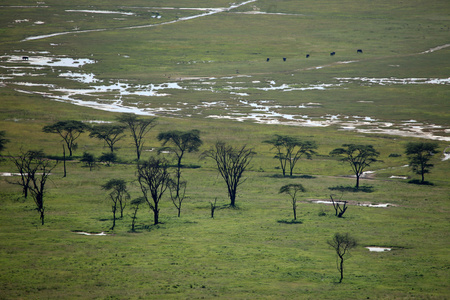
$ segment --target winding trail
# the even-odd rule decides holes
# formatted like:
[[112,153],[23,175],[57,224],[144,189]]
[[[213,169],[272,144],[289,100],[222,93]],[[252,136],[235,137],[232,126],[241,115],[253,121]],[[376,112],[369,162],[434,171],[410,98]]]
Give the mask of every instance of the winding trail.
[[237,4],[233,4],[226,8],[211,8],[206,12],[201,14],[185,17],[179,18],[179,19],[161,23],[156,24],[152,24],[133,26],[119,28],[103,29],[79,30],[69,31],[37,36],[28,37],[20,41],[22,42],[41,39],[47,38],[69,34],[77,33],[102,32],[100,31],[115,30],[136,29],[147,28],[166,25],[198,18],[213,15],[219,13],[226,12],[244,5],[258,1],[259,0],[250,0]]

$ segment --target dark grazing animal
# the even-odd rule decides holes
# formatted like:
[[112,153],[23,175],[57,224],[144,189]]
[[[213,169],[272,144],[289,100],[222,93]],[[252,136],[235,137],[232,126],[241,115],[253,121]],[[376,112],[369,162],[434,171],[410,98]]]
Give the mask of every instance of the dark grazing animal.
[[363,53],[362,49],[358,49],[357,52],[358,53]]
[[306,54],[306,58],[309,58],[311,56],[308,54]]
[[270,58],[268,58],[267,57],[266,62],[269,62]]
[[284,56],[283,59],[284,63],[286,60],[286,58]]
[[330,53],[330,56],[334,56],[336,53],[334,51]]
[[27,56],[22,56],[22,60],[27,61],[29,60],[29,57]]

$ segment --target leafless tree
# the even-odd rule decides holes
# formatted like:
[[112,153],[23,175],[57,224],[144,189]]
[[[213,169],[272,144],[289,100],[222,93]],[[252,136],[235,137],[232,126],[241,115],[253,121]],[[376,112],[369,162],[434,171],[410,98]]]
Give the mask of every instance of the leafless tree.
[[[343,217],[343,215],[346,211],[348,207],[347,204],[348,203],[347,201],[343,201],[339,200],[340,201],[336,201],[333,199],[333,195],[330,195],[331,200],[334,208],[335,210],[335,216],[339,217],[339,218]],[[343,206],[340,205],[343,204]]]
[[335,250],[337,257],[337,268],[340,273],[340,278],[339,283],[341,283],[343,279],[344,269],[344,260],[349,254],[349,250],[357,246],[357,241],[347,233],[344,234],[336,233],[331,240],[327,241],[328,245],[329,245]]
[[135,230],[135,225],[137,218],[137,213],[139,209],[139,206],[145,202],[145,198],[141,197],[140,197],[131,201],[131,207],[133,211],[132,218],[132,226],[131,231],[134,232]]
[[250,163],[255,153],[252,148],[247,148],[246,145],[239,147],[234,147],[219,140],[210,150],[206,151],[202,154],[202,157],[207,157],[212,159],[216,162],[219,173],[224,179],[227,186],[229,199],[230,199],[230,206],[235,208],[235,204],[238,186],[246,180],[241,181],[244,172]]

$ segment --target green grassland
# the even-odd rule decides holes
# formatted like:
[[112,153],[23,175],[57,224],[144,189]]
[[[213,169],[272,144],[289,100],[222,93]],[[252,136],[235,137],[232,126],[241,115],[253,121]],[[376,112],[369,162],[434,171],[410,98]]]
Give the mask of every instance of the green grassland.
[[[447,1],[340,1],[258,0],[231,11],[165,25],[135,29],[126,27],[161,23],[200,13],[194,10],[161,10],[156,7],[229,7],[229,1],[104,1],[51,1],[36,6],[36,1],[5,1],[0,6],[0,54],[5,55],[25,55],[33,51],[49,51],[51,56],[95,59],[96,63],[79,68],[105,81],[124,81],[139,84],[178,82],[184,77],[215,77],[215,92],[196,90],[171,90],[168,97],[126,97],[130,105],[175,106],[181,102],[190,104],[184,115],[157,114],[158,124],[148,135],[143,154],[144,159],[156,154],[148,150],[161,146],[155,137],[161,131],[199,129],[204,143],[200,151],[208,150],[218,139],[234,145],[247,145],[257,152],[238,191],[237,209],[228,208],[226,187],[211,160],[199,160],[199,152],[185,156],[183,175],[188,184],[180,219],[167,194],[162,200],[161,224],[154,226],[152,214],[145,204],[138,211],[137,232],[131,233],[131,208],[127,206],[124,218],[117,221],[115,231],[110,231],[112,215],[106,192],[99,187],[111,178],[127,180],[132,199],[142,195],[136,180],[135,156],[129,135],[117,144],[120,163],[90,171],[78,161],[84,151],[99,155],[107,150],[101,142],[82,134],[74,159],[67,162],[67,177],[63,178],[62,162],[57,166],[47,184],[45,225],[41,226],[33,201],[22,197],[20,187],[9,183],[15,177],[0,177],[0,299],[430,299],[446,299],[450,293],[450,244],[449,231],[450,193],[449,160],[442,161],[442,153],[449,142],[437,141],[440,153],[431,160],[435,167],[425,178],[434,185],[415,185],[391,175],[419,178],[408,169],[404,148],[408,142],[424,139],[340,130],[340,126],[312,127],[256,124],[250,121],[215,120],[206,116],[225,113],[221,107],[192,108],[205,102],[220,101],[237,108],[240,98],[230,94],[227,88],[232,80],[246,87],[245,102],[272,101],[281,106],[280,113],[302,114],[302,109],[289,107],[310,102],[322,104],[307,110],[308,115],[318,118],[327,114],[369,116],[387,122],[417,121],[442,126],[441,136],[448,137],[450,104],[448,84],[367,85],[354,82],[333,89],[284,92],[259,90],[250,87],[253,81],[272,81],[300,86],[339,82],[336,78],[357,77],[380,78],[449,78],[450,48],[422,54],[429,49],[449,43],[449,5]],[[19,90],[46,92],[46,87],[18,87],[14,81],[52,84],[67,88],[84,88],[85,84],[59,77],[57,72],[43,71],[46,75],[7,79],[12,74],[6,67],[0,69],[0,106],[0,127],[10,141],[1,155],[17,155],[21,150],[40,149],[52,157],[62,157],[61,142],[57,135],[42,132],[42,127],[59,120],[114,121],[119,114],[52,100],[37,93],[24,93]],[[375,174],[362,180],[362,186],[371,187],[372,192],[337,192],[328,188],[355,185],[350,168],[328,153],[345,143],[370,144],[380,152],[380,161],[369,167]],[[290,135],[318,143],[318,156],[299,162],[293,178],[282,178],[272,150],[263,142],[275,134]],[[360,242],[345,263],[344,281],[339,285],[334,251],[326,243],[337,232],[348,232]],[[331,193],[353,203],[390,203],[389,208],[374,208],[351,205],[343,218],[335,218],[332,206],[310,203],[315,199],[328,200]],[[289,196],[277,193],[282,185],[300,182],[307,190],[299,196],[298,223],[293,222]],[[81,30],[106,29],[98,32],[79,32],[23,42],[27,37],[74,30],[75,25]],[[66,10],[107,10],[137,13],[132,15],[73,13]],[[16,172],[12,163],[7,159],[0,164],[0,172]],[[364,246],[392,247],[390,252],[370,252]],[[218,204],[214,219],[210,217],[210,204],[216,197]],[[80,236],[79,231],[109,234],[105,236]],[[254,10],[274,14],[242,14]],[[105,99],[116,96],[111,92],[98,97]],[[251,108],[240,107],[240,112],[251,113]],[[158,12],[163,18],[151,18]],[[238,75],[250,77],[221,78]]]

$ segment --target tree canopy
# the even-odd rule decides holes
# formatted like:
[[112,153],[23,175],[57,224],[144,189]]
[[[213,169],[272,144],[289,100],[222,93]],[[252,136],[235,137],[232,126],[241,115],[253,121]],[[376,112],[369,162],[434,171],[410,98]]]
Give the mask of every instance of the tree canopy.
[[50,133],[57,133],[62,137],[66,144],[69,151],[69,156],[72,156],[74,151],[76,150],[78,146],[75,140],[83,133],[89,128],[89,126],[80,121],[72,120],[65,121],[59,121],[51,125],[43,126],[43,132]]
[[151,129],[157,125],[157,118],[150,118],[144,119],[132,114],[125,113],[121,115],[117,118],[118,121],[126,125],[130,129],[136,150],[137,160],[140,160],[142,150],[145,142],[145,136]]
[[416,174],[421,175],[421,182],[424,183],[425,181],[424,174],[430,173],[430,169],[435,165],[429,163],[430,159],[437,153],[438,144],[431,142],[411,142],[406,145],[405,153],[407,154],[409,160],[409,164],[412,169]]
[[298,160],[304,155],[307,159],[311,159],[316,152],[313,150],[318,148],[317,147],[316,143],[312,141],[303,141],[295,137],[284,135],[276,135],[271,139],[263,142],[273,145],[272,149],[276,149],[277,152],[274,158],[279,160],[283,175],[286,176],[286,171],[289,167],[289,175],[293,177],[293,171]]
[[234,147],[223,142],[219,140],[210,150],[206,151],[201,156],[213,159],[216,163],[219,172],[225,181],[227,186],[229,199],[230,199],[230,206],[235,208],[235,204],[238,186],[243,183],[241,180],[244,172],[250,163],[255,153],[252,148],[247,148],[246,145],[239,147]]
[[379,152],[374,149],[372,145],[343,144],[342,147],[344,148],[337,148],[331,151],[330,154],[331,155],[343,156],[342,157],[341,161],[349,163],[357,179],[355,188],[359,188],[360,177],[363,173],[365,169],[373,163],[379,161],[376,159],[379,155]]

